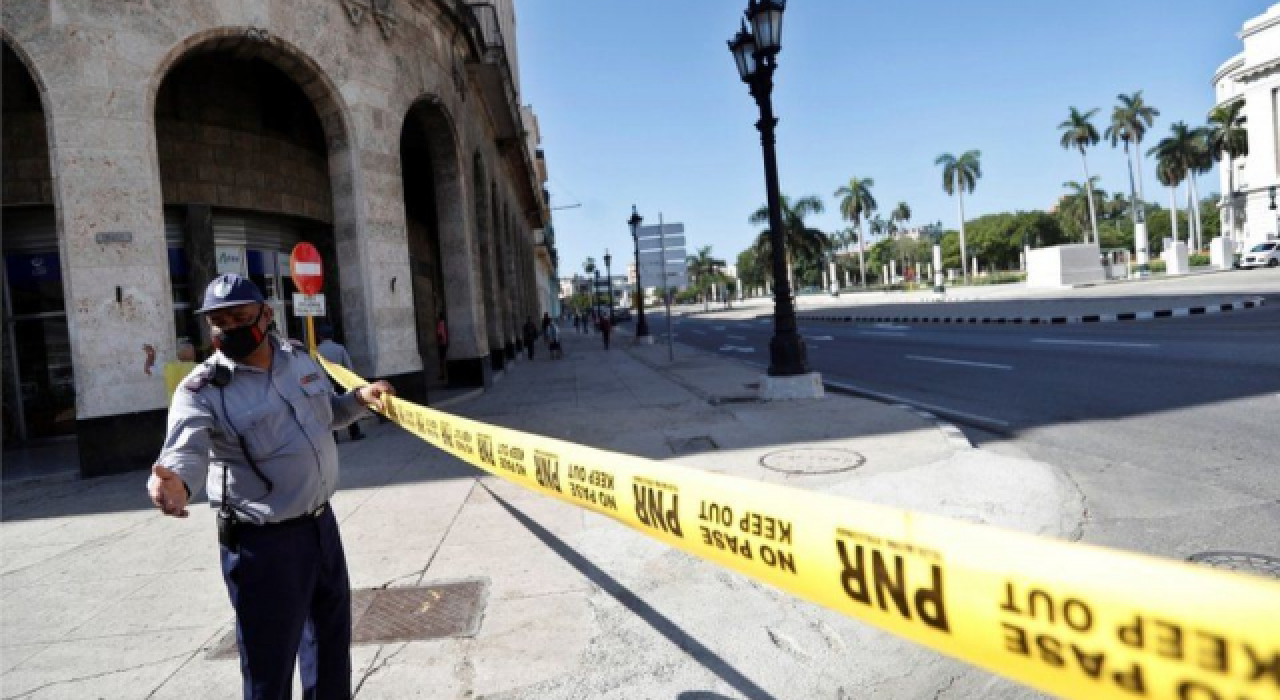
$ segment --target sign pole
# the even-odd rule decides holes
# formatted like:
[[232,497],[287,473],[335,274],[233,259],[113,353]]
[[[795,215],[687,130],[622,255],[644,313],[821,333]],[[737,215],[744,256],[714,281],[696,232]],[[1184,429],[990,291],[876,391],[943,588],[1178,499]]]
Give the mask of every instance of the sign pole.
[[669,351],[669,362],[674,362],[673,340],[670,291],[667,285],[666,263],[665,230],[663,215],[660,211],[659,218],[659,243],[661,251],[661,261],[663,292],[665,303],[668,347]]
[[[295,246],[290,256],[290,272],[295,284],[303,296],[295,294],[294,303],[294,312],[298,315],[304,315],[306,319],[306,342],[309,354],[314,358],[317,354],[314,324],[314,315],[324,315],[323,296],[321,292],[323,288],[323,267],[321,257],[315,247],[309,243],[303,242]],[[319,302],[315,306],[310,302]]]

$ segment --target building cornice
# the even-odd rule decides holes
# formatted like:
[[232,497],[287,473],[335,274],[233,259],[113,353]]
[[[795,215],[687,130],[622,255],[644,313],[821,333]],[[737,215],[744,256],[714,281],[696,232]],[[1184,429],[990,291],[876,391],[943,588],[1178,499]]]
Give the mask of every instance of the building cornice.
[[1280,56],[1266,61],[1241,69],[1236,76],[1237,81],[1246,83],[1255,81],[1259,79],[1276,73],[1280,68]]
[[1242,40],[1280,24],[1280,11],[1273,15],[1269,10],[1268,13],[1253,20],[1257,24],[1252,24],[1246,23],[1238,37]]
[[1223,80],[1228,77],[1237,70],[1243,67],[1245,63],[1245,54],[1242,52],[1222,64],[1214,74],[1213,83],[1215,87]]

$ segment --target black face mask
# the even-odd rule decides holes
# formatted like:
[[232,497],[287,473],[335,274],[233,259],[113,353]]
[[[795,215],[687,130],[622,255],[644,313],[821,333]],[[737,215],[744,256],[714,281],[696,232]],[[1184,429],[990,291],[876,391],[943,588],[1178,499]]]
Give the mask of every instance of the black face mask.
[[221,330],[212,336],[214,346],[229,358],[235,361],[242,361],[254,352],[261,344],[265,338],[265,333],[259,329],[258,324],[264,311],[261,306],[257,315],[252,322],[246,325],[226,330]]

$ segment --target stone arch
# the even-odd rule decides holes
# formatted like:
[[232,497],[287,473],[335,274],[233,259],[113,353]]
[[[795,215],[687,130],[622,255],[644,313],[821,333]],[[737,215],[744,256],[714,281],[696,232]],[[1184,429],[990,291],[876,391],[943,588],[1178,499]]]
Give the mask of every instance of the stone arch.
[[[350,111],[341,96],[341,91],[319,64],[304,51],[292,43],[261,29],[249,27],[219,27],[195,33],[183,39],[170,48],[158,62],[149,83],[147,93],[147,114],[154,120],[156,100],[164,80],[178,63],[200,53],[234,49],[240,54],[260,57],[276,66],[299,86],[312,102],[324,128],[330,154],[347,153],[353,131]],[[351,164],[338,161],[330,155],[331,175],[351,171]],[[333,169],[338,165],[342,166],[338,171]]]
[[[58,192],[53,175],[53,121],[49,96],[43,76],[29,53],[7,30],[0,28],[4,70],[3,159],[0,236],[0,265],[4,265],[4,325],[0,328],[3,387],[3,444],[7,447],[27,440],[74,435],[76,428],[75,414],[77,393],[73,363],[56,360],[71,357],[71,328],[66,320],[69,303],[64,285],[67,245],[59,224]],[[56,283],[58,295],[49,294]]]
[[[431,304],[446,311],[449,334],[446,379],[451,386],[483,386],[491,378],[479,249],[471,228],[466,175],[454,120],[439,96],[426,95],[412,102],[403,114],[400,154],[408,243],[416,294],[431,292]],[[440,361],[434,338],[435,311],[426,311],[415,301],[415,323],[418,330],[419,351],[432,378]],[[420,268],[421,262],[434,257],[435,270]]]
[[[186,296],[193,305],[209,279],[218,274],[214,233],[216,216],[240,215],[246,240],[254,227],[281,225],[276,249],[257,252],[259,283],[281,315],[291,304],[291,280],[276,254],[290,250],[294,239],[315,242],[326,262],[325,289],[330,317],[339,321],[336,333],[358,358],[370,356],[373,334],[366,329],[365,299],[358,286],[342,284],[342,279],[362,280],[360,256],[340,253],[357,248],[359,225],[351,115],[336,84],[319,64],[300,47],[267,31],[248,27],[224,26],[193,33],[170,46],[156,63],[146,89],[146,116],[150,133],[154,134],[153,167],[163,206],[170,205],[165,219],[168,237],[180,236],[186,269],[172,280],[176,287],[186,286]],[[273,76],[305,105],[305,119],[319,126],[314,139],[270,138],[266,126],[271,110],[261,109],[262,126],[241,130],[220,128],[204,113],[181,116],[159,114],[174,92],[199,93],[179,81],[196,65],[211,71],[254,60],[267,64],[256,72]],[[184,313],[181,302],[174,313],[177,334],[206,337],[207,329]],[[240,98],[257,103],[269,98],[229,77],[223,81]],[[278,326],[295,338],[304,334],[302,320],[285,313]],[[175,161],[187,168],[205,168],[215,173],[174,174]],[[255,276],[253,250],[244,244],[249,275]],[[186,145],[204,155],[189,158],[173,150]],[[254,163],[223,161],[217,153]],[[186,126],[180,138],[168,126]],[[205,144],[195,132],[210,130]],[[296,126],[280,127],[282,133],[293,134]],[[246,139],[253,143],[236,143],[232,139]]]

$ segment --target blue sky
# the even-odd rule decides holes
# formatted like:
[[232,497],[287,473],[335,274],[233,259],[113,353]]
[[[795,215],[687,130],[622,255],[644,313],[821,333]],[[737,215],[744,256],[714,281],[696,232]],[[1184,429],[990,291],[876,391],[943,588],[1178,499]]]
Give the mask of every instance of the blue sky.
[[[820,195],[828,209],[812,222],[825,232],[843,228],[833,192],[852,175],[874,178],[873,193],[884,211],[905,200],[914,212],[913,224],[937,221],[956,227],[956,203],[942,192],[935,158],[941,153],[981,149],[984,176],[965,206],[969,218],[992,212],[1047,208],[1062,194],[1062,181],[1083,179],[1078,153],[1060,148],[1057,127],[1072,106],[1101,109],[1095,123],[1103,131],[1118,93],[1138,90],[1162,112],[1143,149],[1165,134],[1173,121],[1201,124],[1213,103],[1212,73],[1242,48],[1236,35],[1244,21],[1265,11],[1269,3],[1257,0],[1083,0],[1069,5],[1021,0],[895,0],[790,0],[786,14],[774,96],[781,190],[791,196]],[[615,255],[614,274],[624,272],[632,248],[626,220],[634,202],[648,224],[664,218],[685,223],[689,246],[711,245],[715,255],[732,262],[760,230],[746,220],[766,200],[755,104],[737,75],[725,43],[737,28],[746,0],[542,0],[517,4],[522,99],[538,112],[554,206],[582,205],[553,212],[563,277],[579,271],[588,254],[599,262],[606,247]],[[1090,151],[1090,168],[1107,191],[1128,190],[1123,152],[1104,143]],[[1145,168],[1148,199],[1168,203],[1148,161]],[[1202,194],[1217,190],[1217,171],[1199,181]]]

